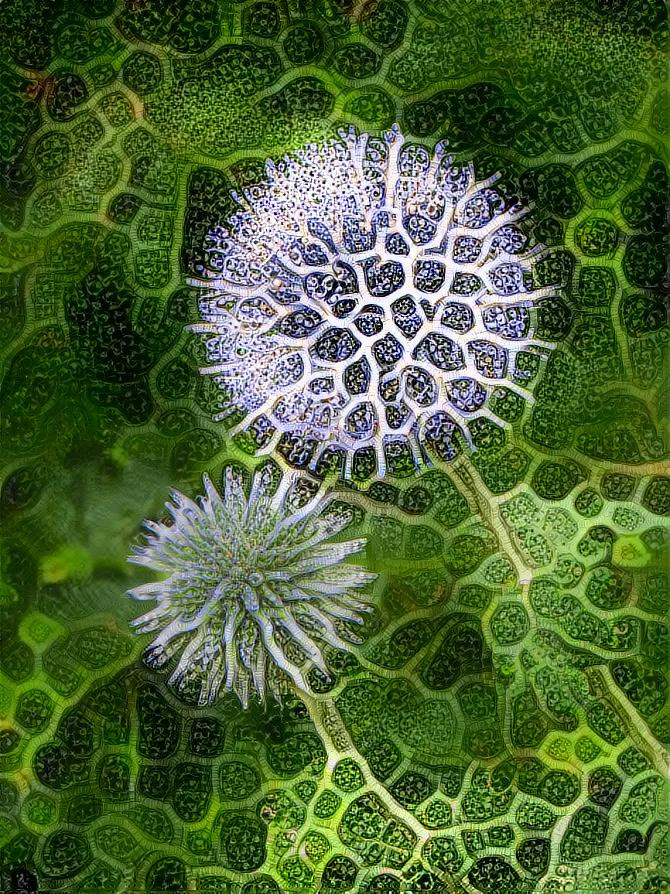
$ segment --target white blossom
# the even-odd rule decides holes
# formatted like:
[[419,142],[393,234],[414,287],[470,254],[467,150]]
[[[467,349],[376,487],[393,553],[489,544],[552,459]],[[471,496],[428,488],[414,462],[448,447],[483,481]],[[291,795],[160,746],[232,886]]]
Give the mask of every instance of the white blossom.
[[309,689],[305,674],[312,665],[328,675],[322,649],[326,645],[345,651],[361,640],[350,631],[349,624],[362,624],[362,613],[370,609],[357,592],[377,576],[345,560],[365,547],[365,539],[331,542],[350,520],[349,512],[340,510],[318,495],[297,509],[286,496],[294,478],[287,474],[275,491],[269,467],[255,472],[248,497],[241,476],[227,468],[222,496],[205,475],[205,494],[196,502],[175,491],[166,506],[172,518],[172,524],[147,522],[147,544],[137,547],[129,560],[158,572],[162,579],[132,589],[129,595],[138,600],[156,601],[156,606],[132,623],[140,633],[156,634],[145,654],[148,665],[161,668],[176,654],[180,658],[168,682],[184,686],[195,680],[200,686],[199,703],[212,702],[221,689],[236,692],[245,707],[254,691],[262,701],[268,692],[280,693],[284,674],[300,689]]

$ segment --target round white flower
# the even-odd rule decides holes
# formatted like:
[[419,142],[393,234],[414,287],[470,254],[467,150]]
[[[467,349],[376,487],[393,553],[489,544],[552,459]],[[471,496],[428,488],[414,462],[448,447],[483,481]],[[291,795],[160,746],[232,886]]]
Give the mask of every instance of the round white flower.
[[168,682],[185,685],[193,681],[200,687],[200,704],[213,701],[221,689],[236,692],[245,707],[254,690],[262,700],[268,691],[279,694],[285,674],[302,690],[308,689],[305,671],[313,665],[328,674],[322,651],[324,644],[344,651],[359,641],[346,624],[362,624],[362,613],[370,609],[357,592],[377,576],[344,560],[365,548],[365,539],[327,543],[351,520],[348,513],[331,507],[319,495],[297,509],[286,496],[294,477],[286,474],[276,490],[268,467],[255,473],[248,497],[241,478],[230,469],[226,469],[224,492],[220,495],[205,475],[205,494],[197,503],[176,491],[166,506],[173,520],[172,524],[145,522],[149,532],[146,544],[137,548],[130,560],[158,572],[163,579],[130,590],[134,599],[156,601],[156,607],[133,622],[139,632],[157,634],[145,653],[148,665],[161,667],[175,655],[181,656]]
[[249,431],[262,452],[284,447],[296,463],[317,470],[325,456],[339,453],[345,476],[350,476],[355,453],[372,450],[380,477],[393,457],[409,449],[416,463],[425,460],[425,446],[447,461],[457,453],[456,431],[469,441],[467,422],[483,416],[494,418],[487,401],[492,391],[502,383],[528,400],[532,399],[514,365],[519,351],[544,353],[552,345],[533,337],[537,301],[554,291],[534,288],[532,270],[544,247],[527,248],[527,237],[518,225],[527,209],[507,202],[495,187],[496,177],[477,182],[472,166],[457,167],[439,144],[432,156],[423,146],[405,143],[397,128],[380,139],[351,130],[322,145],[311,145],[276,165],[268,161],[265,182],[234,196],[241,209],[208,237],[207,262],[196,282],[205,288],[200,301],[202,322],[191,328],[206,334],[209,364],[202,372],[215,377],[224,395],[218,419],[241,414],[231,432]]

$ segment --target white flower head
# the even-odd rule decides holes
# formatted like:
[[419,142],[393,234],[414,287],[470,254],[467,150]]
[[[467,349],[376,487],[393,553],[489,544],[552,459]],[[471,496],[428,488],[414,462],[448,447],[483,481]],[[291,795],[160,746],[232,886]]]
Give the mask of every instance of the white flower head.
[[494,185],[497,175],[478,182],[472,165],[458,167],[439,144],[432,156],[424,146],[406,143],[396,127],[381,139],[349,129],[337,139],[310,146],[277,164],[267,162],[265,181],[234,196],[240,207],[227,223],[209,234],[205,265],[199,271],[201,322],[191,328],[205,334],[209,365],[201,372],[214,376],[224,395],[217,421],[240,412],[243,417],[230,432],[250,431],[262,452],[292,440],[301,443],[311,471],[317,471],[323,454],[341,453],[345,477],[350,477],[355,453],[363,450],[374,454],[377,476],[384,476],[389,459],[408,448],[416,464],[426,461],[425,445],[446,461],[456,456],[455,432],[469,440],[467,422],[482,417],[494,418],[487,399],[500,383],[531,401],[515,361],[520,351],[544,354],[552,345],[534,337],[537,301],[555,291],[533,286],[533,264],[545,251],[541,245],[528,250],[526,236],[518,224],[528,209],[506,202]]
[[280,694],[284,674],[300,689],[308,690],[305,672],[311,665],[328,674],[322,650],[325,645],[346,651],[361,640],[352,633],[347,623],[362,624],[362,613],[370,609],[357,592],[377,576],[345,560],[365,547],[365,539],[327,542],[345,528],[351,516],[317,495],[298,508],[288,492],[295,484],[295,475],[286,475],[275,491],[269,466],[254,473],[248,497],[241,476],[229,468],[225,471],[223,495],[204,477],[205,494],[196,502],[175,491],[166,506],[173,524],[147,522],[147,543],[135,549],[129,560],[158,572],[165,578],[133,589],[128,594],[138,600],[156,601],[156,607],[131,623],[139,632],[157,634],[145,652],[148,665],[160,668],[176,655],[180,658],[168,682],[180,685],[200,684],[199,703],[212,703],[221,689],[235,692],[245,708],[254,691],[262,701],[268,692]]

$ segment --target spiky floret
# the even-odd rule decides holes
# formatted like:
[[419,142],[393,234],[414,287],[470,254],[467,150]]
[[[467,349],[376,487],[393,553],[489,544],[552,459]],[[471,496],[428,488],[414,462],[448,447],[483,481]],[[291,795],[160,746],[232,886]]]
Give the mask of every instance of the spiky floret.
[[552,345],[533,337],[537,302],[554,291],[533,286],[533,264],[544,251],[542,245],[527,249],[527,238],[518,223],[528,210],[506,201],[494,186],[497,176],[478,182],[472,166],[458,167],[439,144],[432,157],[424,147],[405,143],[396,127],[381,140],[349,129],[339,139],[309,146],[276,165],[268,161],[265,181],[234,196],[240,207],[225,225],[210,232],[205,261],[196,283],[205,288],[200,303],[202,322],[191,328],[206,334],[209,365],[201,372],[214,376],[224,395],[218,420],[239,412],[244,417],[230,431],[249,431],[262,452],[274,449],[282,439],[301,441],[315,471],[324,452],[340,451],[349,475],[355,452],[373,450],[379,476],[400,445],[409,446],[417,464],[424,458],[424,443],[447,461],[457,452],[453,437],[457,429],[468,440],[468,421],[493,414],[487,398],[500,383],[531,402],[524,363],[516,364],[519,352],[545,353]]
[[184,686],[195,681],[200,687],[199,703],[212,702],[221,689],[236,692],[245,708],[254,690],[263,701],[268,691],[279,695],[284,673],[302,690],[309,689],[304,673],[312,664],[327,674],[322,648],[325,644],[344,651],[360,640],[348,628],[346,622],[362,623],[362,613],[370,609],[357,592],[377,576],[345,560],[365,547],[365,539],[328,543],[350,520],[348,513],[328,505],[327,498],[318,495],[296,510],[286,498],[293,476],[285,476],[275,491],[269,467],[255,472],[248,497],[241,476],[228,467],[222,496],[204,475],[205,494],[196,502],[175,491],[166,506],[173,524],[146,522],[147,542],[136,548],[129,560],[159,573],[165,578],[128,591],[134,599],[156,601],[156,607],[131,623],[141,633],[157,634],[146,650],[146,662],[159,668],[181,652],[169,682]]

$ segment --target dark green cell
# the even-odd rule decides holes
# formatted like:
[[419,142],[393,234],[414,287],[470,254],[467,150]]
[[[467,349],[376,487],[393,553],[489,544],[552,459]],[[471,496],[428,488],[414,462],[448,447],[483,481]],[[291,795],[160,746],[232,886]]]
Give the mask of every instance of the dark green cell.
[[292,734],[279,744],[269,743],[266,753],[268,763],[272,770],[282,776],[291,777],[302,771],[307,765],[312,765],[315,769],[324,765],[326,760],[326,753],[322,743],[315,733],[305,732]]
[[15,809],[18,799],[18,792],[16,786],[7,780],[0,780],[0,810],[9,812]]
[[514,833],[512,829],[509,825],[503,824],[505,825],[494,826],[489,828],[486,833],[486,836],[488,843],[491,847],[508,847],[514,840]]
[[68,747],[59,743],[50,743],[39,748],[35,754],[33,762],[36,777],[46,786],[55,790],[60,790],[76,783],[82,783],[88,780],[90,765],[88,761],[77,759],[72,753]]
[[601,753],[602,749],[598,746],[588,737],[581,737],[575,745],[575,755],[584,763],[591,763]]
[[93,871],[72,887],[73,894],[87,894],[92,891],[100,892],[100,894],[114,894],[120,887],[123,876],[121,871],[111,867],[110,865],[102,861],[97,860],[93,865]]
[[[384,453],[389,473],[399,478],[408,477],[414,474],[416,470],[416,463],[408,443],[398,440],[390,440],[384,444]],[[356,452],[357,456],[368,448],[364,448]]]
[[302,22],[295,25],[287,31],[283,41],[284,50],[289,60],[296,65],[308,64],[315,61],[323,54],[325,47],[323,35],[313,23]]
[[491,620],[491,630],[495,639],[502,645],[511,645],[522,640],[528,631],[530,626],[529,618],[523,606],[517,603],[508,603],[500,607],[494,614]]
[[622,721],[614,709],[606,702],[601,699],[590,704],[586,710],[586,715],[588,726],[606,742],[613,745],[618,745],[624,738],[624,733],[622,729]]
[[368,489],[367,494],[369,498],[379,503],[392,505],[396,503],[400,493],[398,488],[385,482],[373,482]]
[[143,51],[135,51],[124,62],[121,74],[124,83],[132,90],[141,96],[151,93],[159,86],[162,80],[162,69],[159,59],[153,54]]
[[328,892],[344,892],[353,890],[358,872],[356,865],[350,858],[343,855],[337,855],[330,859],[324,868],[321,881],[322,886],[321,891],[325,894]]
[[649,293],[631,293],[623,296],[619,308],[620,319],[629,335],[637,337],[663,329],[667,323],[668,311],[664,297],[659,291]]
[[53,131],[46,133],[38,139],[33,151],[33,160],[40,174],[46,178],[57,178],[64,174],[68,167],[71,155],[70,143],[66,134],[60,131]]
[[509,389],[502,387],[498,387],[493,392],[489,401],[489,407],[493,413],[508,423],[513,423],[522,417],[526,404],[525,400],[519,395]]
[[326,819],[333,815],[338,809],[341,803],[341,798],[334,791],[326,790],[320,794],[314,806],[314,815],[321,819]]
[[103,803],[101,799],[93,795],[82,794],[74,798],[69,802],[67,812],[67,818],[69,823],[78,824],[87,824],[93,821],[102,815]]
[[454,538],[447,548],[444,561],[448,571],[456,577],[461,577],[474,571],[491,551],[491,544],[482,537],[462,534]]
[[368,127],[377,129],[390,126],[396,120],[395,103],[391,96],[379,87],[369,87],[349,99],[345,105],[345,112],[356,118],[362,119]]
[[667,700],[668,680],[662,672],[647,667],[638,659],[633,658],[613,663],[611,667],[612,677],[643,717],[651,717],[659,712],[665,705]]
[[622,787],[622,780],[611,768],[603,766],[596,769],[590,774],[588,781],[588,794],[591,801],[601,807],[608,809],[612,806],[618,797]]
[[667,134],[670,129],[670,95],[667,89],[663,87],[658,90],[654,100],[651,111],[651,120],[653,129],[658,133],[663,134]]
[[380,666],[391,669],[396,669],[402,666],[431,640],[434,632],[433,626],[429,621],[420,620],[409,623],[398,628],[387,638],[382,639],[368,651],[368,658]]
[[267,875],[259,874],[251,881],[246,883],[242,889],[242,894],[280,894],[280,890],[278,884],[274,879]]
[[540,796],[550,803],[559,807],[563,807],[572,803],[578,796],[580,792],[580,787],[578,779],[565,771],[557,770],[552,770],[542,780],[540,791]]
[[363,786],[364,782],[364,777],[357,763],[352,758],[344,758],[337,763],[333,770],[332,780],[334,785],[342,791],[349,793],[357,790]]
[[440,789],[450,798],[456,798],[461,790],[465,772],[465,768],[460,766],[453,765],[442,767],[442,775],[440,781]]
[[511,732],[512,739],[516,745],[522,748],[529,748],[538,747],[543,741],[550,729],[549,722],[539,710],[536,698],[530,689],[527,689],[513,700],[513,708]]
[[517,814],[517,821],[520,827],[524,829],[535,830],[545,830],[551,828],[556,820],[556,816],[545,806],[534,803],[523,803],[519,808]]
[[48,723],[54,708],[53,702],[43,690],[33,689],[22,694],[18,699],[15,714],[15,720],[31,733],[38,732],[44,729]]
[[122,225],[130,224],[133,220],[142,204],[142,200],[137,196],[131,193],[120,193],[112,199],[108,208],[108,216],[114,223]]
[[459,870],[463,862],[463,859],[458,850],[452,838],[440,837],[431,837],[429,842],[425,845],[422,852],[424,856],[431,868],[440,873],[445,873],[454,874]]
[[129,818],[144,832],[152,839],[159,842],[167,842],[172,839],[174,832],[172,824],[163,811],[150,808],[144,805],[138,805],[132,807],[128,814]]
[[497,856],[487,856],[478,860],[468,874],[468,881],[479,891],[492,894],[498,892],[508,894],[516,894],[522,890],[522,882],[521,878],[514,868],[501,857]]
[[500,450],[505,446],[506,440],[504,429],[497,425],[491,420],[483,418],[475,419],[468,423],[468,427],[474,446],[480,450]]
[[664,574],[652,574],[645,578],[643,582],[639,599],[639,605],[645,611],[655,614],[665,615],[670,605],[670,577]]
[[267,834],[265,827],[259,820],[248,814],[239,813],[224,815],[220,835],[223,861],[226,868],[236,872],[251,872],[257,870],[265,860],[266,854],[265,845]]
[[608,307],[613,300],[616,290],[616,278],[612,270],[601,266],[585,266],[580,270],[578,291],[576,298],[583,308],[597,308]]
[[561,843],[561,857],[568,861],[581,862],[600,853],[608,831],[608,818],[601,813],[590,807],[584,807],[579,809],[571,821]]
[[396,877],[386,873],[375,876],[367,883],[363,889],[363,894],[400,894],[401,881]]
[[489,759],[501,753],[504,748],[504,743],[498,723],[482,723],[469,727],[464,735],[463,740],[463,747],[465,751],[477,759]]
[[391,793],[396,800],[405,807],[411,808],[421,803],[434,794],[436,790],[436,786],[424,775],[415,771],[408,771],[401,776],[390,788]]
[[613,844],[612,851],[615,854],[628,853],[644,853],[647,849],[649,843],[644,835],[639,831],[635,829],[622,829],[618,834]]
[[139,726],[139,735],[137,749],[140,756],[152,759],[166,758],[174,753],[179,742],[180,734],[180,722],[176,713],[166,702],[157,687],[145,684],[139,692],[137,700],[137,707]]
[[185,863],[176,857],[162,857],[153,863],[147,874],[145,888],[147,894],[180,894],[187,890],[187,875]]
[[559,463],[557,462],[545,461],[536,469],[531,482],[532,489],[541,497],[547,500],[556,501],[564,499],[579,482],[584,477],[584,473],[576,463],[570,462]]
[[0,731],[0,755],[8,754],[18,746],[21,737],[16,730],[6,728]]
[[193,822],[203,819],[207,813],[212,797],[211,769],[206,765],[191,763],[179,763],[174,770],[174,783],[172,801],[175,812],[180,818],[187,822]]
[[332,94],[321,81],[313,77],[302,77],[289,82],[280,92],[259,101],[259,110],[270,120],[276,120],[281,117],[300,120],[302,116],[310,119],[326,117],[333,108],[334,98]]
[[311,800],[316,792],[317,784],[312,780],[305,779],[294,786],[294,790],[300,799],[307,803]]
[[595,101],[584,100],[581,104],[579,112],[579,117],[584,128],[588,136],[596,142],[605,140],[613,136],[615,129],[615,120],[613,115],[606,106]]
[[245,33],[261,38],[270,40],[276,38],[281,28],[281,21],[277,4],[260,0],[245,9],[244,15],[243,26]]
[[494,687],[477,682],[464,685],[459,691],[458,696],[462,711],[469,719],[475,721],[490,720],[496,716],[497,698]]
[[600,256],[612,253],[615,249],[618,237],[618,231],[616,225],[609,219],[595,216],[588,219],[578,226],[575,236],[576,243],[587,256]]
[[534,876],[540,876],[544,874],[548,868],[550,859],[551,849],[551,843],[549,839],[543,838],[530,838],[525,840],[517,847],[516,852],[517,859],[522,868]]
[[651,765],[646,757],[635,748],[631,746],[620,754],[617,760],[618,765],[628,776],[633,777],[644,771],[649,769]]
[[589,518],[597,516],[602,510],[604,503],[602,497],[593,489],[587,488],[575,496],[574,503],[576,511],[584,517]]
[[540,206],[551,213],[563,218],[570,218],[576,215],[581,209],[583,202],[573,173],[568,165],[551,164],[529,174],[524,184],[528,188],[528,180],[531,175],[534,181],[534,189]]
[[114,801],[124,801],[128,799],[129,795],[131,768],[129,759],[122,755],[107,755],[99,762],[97,771],[98,785],[103,796]]
[[664,189],[652,188],[644,186],[630,193],[623,201],[621,206],[622,214],[631,227],[646,234],[663,231],[665,217],[664,212],[664,191],[667,191],[667,179],[663,185]]
[[637,480],[632,476],[619,473],[610,473],[603,476],[600,485],[601,493],[609,500],[622,501],[629,500],[632,496],[635,490]]
[[666,476],[659,476],[652,479],[645,489],[642,498],[642,505],[654,514],[664,516],[670,514],[670,477]]
[[157,0],[149,0],[140,6],[128,6],[117,19],[115,25],[132,41],[139,41],[145,43],[167,44],[180,53],[201,53],[209,47],[220,33],[219,8],[213,0],[185,0],[179,3],[175,2],[164,3]]
[[611,611],[621,608],[626,605],[630,597],[632,586],[632,578],[624,570],[611,567],[602,566],[592,571],[586,587],[586,596],[592,604],[601,609]]
[[433,502],[433,498],[429,491],[424,487],[419,484],[410,487],[402,493],[400,501],[400,507],[406,512],[412,514],[424,514],[429,510]]
[[484,849],[485,845],[484,836],[482,832],[473,829],[464,831],[462,834],[463,843],[468,853],[473,855]]
[[260,777],[256,770],[246,764],[234,761],[221,764],[219,771],[219,785],[221,796],[224,800],[244,800],[260,788]]
[[606,155],[597,155],[590,158],[580,165],[578,170],[588,191],[598,198],[603,199],[613,194],[619,188],[619,175],[609,161]]
[[70,120],[76,113],[78,107],[88,99],[88,89],[82,77],[74,72],[61,70],[54,74],[53,84],[47,95],[47,108],[52,119],[59,123]]
[[548,246],[560,245],[563,241],[564,237],[564,228],[562,222],[553,217],[548,217],[539,220],[533,229],[534,236],[539,243]]
[[42,865],[45,875],[56,878],[71,878],[87,866],[91,859],[91,850],[84,836],[71,832],[58,830],[49,835],[45,841],[42,851]]
[[4,642],[0,642],[0,666],[5,674],[13,681],[18,683],[26,679],[32,674],[35,662],[32,650],[21,639],[6,637]]
[[407,528],[404,554],[406,558],[418,561],[432,558],[439,555],[443,551],[444,545],[444,541],[441,535],[433,529],[423,525],[412,525]]
[[394,0],[382,0],[377,4],[371,4],[370,9],[366,11],[362,24],[363,32],[367,38],[387,50],[394,48],[403,40],[408,19],[408,13],[405,4]]
[[485,649],[479,621],[462,621],[448,631],[432,657],[420,670],[421,680],[431,689],[440,690],[448,688],[462,675],[480,672],[490,664],[490,657]]
[[390,739],[384,738],[378,738],[371,741],[370,750],[365,752],[365,756],[372,772],[378,779],[384,780],[391,776],[402,762],[403,758],[402,754],[397,746]]
[[136,842],[132,834],[125,829],[119,826],[109,825],[98,829],[94,834],[94,838],[96,846],[105,853],[117,860],[122,861],[128,858],[131,853],[135,850]]
[[119,635],[111,632],[102,626],[84,630],[73,638],[72,651],[77,660],[91,669],[101,668],[113,661],[123,649],[123,640]]
[[335,67],[339,74],[349,79],[356,80],[363,79],[373,76],[377,71],[381,63],[380,57],[372,50],[363,43],[355,43],[343,47],[336,54],[334,59]]
[[623,261],[623,269],[627,280],[633,287],[654,289],[662,287],[665,271],[666,257],[664,240],[657,237],[635,236],[629,239],[626,245]]

